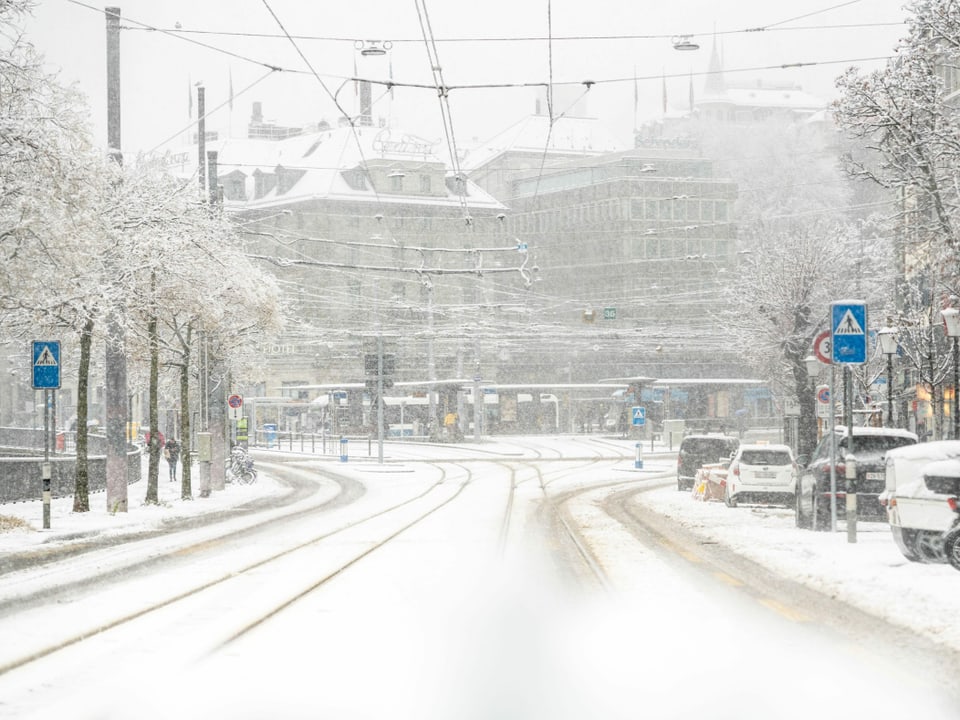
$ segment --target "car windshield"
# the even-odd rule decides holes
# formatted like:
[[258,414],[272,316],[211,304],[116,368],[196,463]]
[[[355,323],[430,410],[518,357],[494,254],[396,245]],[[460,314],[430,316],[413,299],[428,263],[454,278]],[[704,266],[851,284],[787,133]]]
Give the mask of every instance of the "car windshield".
[[786,451],[761,449],[762,450],[743,450],[741,457],[741,463],[748,465],[790,465],[792,461],[789,454]]

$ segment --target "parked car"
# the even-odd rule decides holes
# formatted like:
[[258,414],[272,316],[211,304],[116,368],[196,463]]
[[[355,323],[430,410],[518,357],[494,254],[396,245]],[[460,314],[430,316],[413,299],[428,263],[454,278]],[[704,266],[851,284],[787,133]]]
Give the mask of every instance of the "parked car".
[[894,540],[903,555],[912,562],[947,562],[943,552],[943,534],[951,525],[956,515],[948,504],[948,498],[960,496],[960,440],[928,442],[892,450],[886,454],[885,489],[878,499],[885,508]]
[[[853,427],[853,454],[856,460],[857,504],[857,519],[886,521],[886,510],[878,500],[885,487],[885,453],[897,448],[918,443],[917,435],[909,431],[889,428]],[[831,471],[831,444],[828,432],[816,448],[810,461],[799,472],[795,497],[796,524],[799,528],[830,529]],[[845,426],[837,426],[835,430],[837,450],[836,479],[836,496],[837,518],[844,519],[846,511],[846,458],[849,452],[847,432]]]
[[677,467],[677,489],[681,491],[693,489],[697,470],[707,463],[728,462],[741,443],[738,438],[719,434],[697,434],[684,437],[679,447]]
[[784,504],[788,507],[794,507],[794,494],[798,469],[790,446],[781,444],[741,444],[728,467],[724,496],[724,501],[728,507],[736,507],[739,502],[772,502]]

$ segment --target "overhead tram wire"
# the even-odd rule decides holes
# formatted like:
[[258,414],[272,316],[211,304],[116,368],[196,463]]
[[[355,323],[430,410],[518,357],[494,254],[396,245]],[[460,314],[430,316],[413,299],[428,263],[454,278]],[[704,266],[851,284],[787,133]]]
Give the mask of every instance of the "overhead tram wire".
[[847,1],[825,8],[780,21],[757,28],[757,30],[762,31],[772,28],[779,25],[783,25],[794,21],[825,13],[839,8],[851,5],[858,4],[862,0],[847,0]]
[[[212,115],[222,108],[232,103],[237,97],[241,96],[258,85],[280,69],[270,69],[262,76],[242,89],[227,100],[212,108],[204,111],[204,118]],[[179,136],[185,131],[191,128],[195,124],[192,119],[189,123],[179,128],[176,132],[148,150],[146,154],[148,155],[156,151]]]
[[[601,85],[627,83],[638,81],[655,81],[659,82],[663,79],[698,77],[720,74],[742,73],[777,70],[787,70],[829,65],[862,63],[889,60],[894,55],[886,55],[814,61],[801,61],[768,65],[761,65],[738,68],[725,68],[721,70],[708,70],[691,72],[673,73],[633,77],[594,77],[589,79],[552,81],[554,86],[567,85]],[[538,81],[516,82],[449,84],[445,85],[445,92],[461,90],[518,89],[543,87],[546,82]],[[417,89],[434,88],[428,85],[391,80],[352,78],[379,85]]]
[[457,190],[460,206],[468,225],[469,212],[467,208],[463,178],[457,150],[452,114],[449,104],[448,93],[436,45],[433,41],[433,33],[425,0],[414,0],[432,74],[440,105],[442,121],[451,163],[454,170],[454,186]]
[[[351,135],[355,143],[362,162],[366,167],[367,161],[363,147],[357,132],[356,119],[344,110],[334,92],[333,94],[305,55],[300,47],[290,34],[280,19],[273,10],[268,0],[262,0],[263,5],[274,19],[278,26],[294,48],[312,75],[316,79],[342,116],[347,119],[351,130]],[[377,188],[371,183],[373,194],[378,207],[383,208],[383,203]]]
[[553,108],[553,54],[552,31],[552,1],[548,0],[547,5],[547,16],[548,40],[547,46],[548,64],[548,79],[546,91],[548,114],[548,127],[535,185],[532,202],[535,213],[539,208],[539,191],[549,149],[555,122]]
[[[250,63],[260,65],[272,71],[284,71],[284,68],[224,49],[183,36],[182,31],[177,29],[162,29],[133,19],[127,16],[121,16],[120,19],[125,22],[134,24],[139,27],[120,27],[124,30],[139,30],[160,33],[200,47]],[[100,14],[104,12],[102,8],[95,7],[79,0],[66,0],[68,2]]]
[[[184,42],[194,43],[214,52],[226,55],[276,71],[302,75],[311,74],[303,70],[278,66],[211,45],[190,40],[185,35],[195,31],[159,28],[122,16],[122,20],[135,23],[141,27],[123,28],[129,30],[154,31]],[[739,68],[724,68],[723,74],[802,68],[821,65],[850,64],[889,60],[893,55],[837,59],[821,61],[803,61],[776,65],[754,66]],[[684,78],[714,74],[710,71],[698,71],[663,75],[615,78],[594,78],[589,81],[592,85],[622,83],[641,81],[660,81],[664,78]],[[517,89],[543,87],[543,82],[503,82],[499,83],[480,83],[445,86],[447,91],[481,89]],[[325,75],[329,78],[344,81],[363,81],[388,87],[418,89],[436,89],[435,85],[334,75]],[[564,40],[662,39],[671,35],[610,35],[606,36],[568,36],[552,37],[553,42]],[[434,39],[436,43],[456,41],[492,41],[516,40],[545,41],[547,37],[498,38],[486,38]],[[858,24],[830,26],[814,26],[799,28],[782,28],[786,30],[803,29],[818,30],[836,28],[859,28],[877,25],[904,25],[904,21],[894,23]],[[354,38],[329,38],[313,36],[294,36],[287,33],[279,36],[263,34],[262,37],[282,37],[292,41],[298,39],[312,39],[356,42]],[[66,0],[71,3],[100,14],[104,11],[79,0]],[[205,34],[261,37],[255,33],[234,33],[210,31]],[[763,27],[731,31],[716,31],[712,33],[718,35],[757,31]],[[553,85],[584,85],[584,80],[554,81]],[[392,42],[423,42],[422,38],[416,39],[392,40]],[[348,120],[353,119],[338,105],[339,109]],[[321,77],[313,70],[314,77]],[[329,90],[323,85],[328,94]]]
[[[714,30],[688,34],[692,36],[704,35],[721,36],[767,32],[820,31],[828,30],[857,30],[869,28],[903,26],[905,21],[896,21],[857,23],[842,23],[785,27],[777,26],[810,15],[806,15],[767,25],[726,30]],[[551,40],[558,42],[635,41],[642,40],[669,40],[679,34],[674,32],[663,34],[620,34],[574,35],[554,35]],[[509,43],[546,42],[547,36],[504,36],[456,36],[435,38],[436,44]],[[279,35],[274,33],[176,28],[156,28],[154,29],[180,35],[200,35],[257,39],[287,39],[286,35]],[[308,35],[291,35],[296,41],[348,43],[352,45],[357,41],[355,37]],[[420,44],[423,37],[411,38],[390,38],[393,44]],[[76,0],[67,0],[76,4],[84,5]],[[91,8],[101,12],[100,8]]]

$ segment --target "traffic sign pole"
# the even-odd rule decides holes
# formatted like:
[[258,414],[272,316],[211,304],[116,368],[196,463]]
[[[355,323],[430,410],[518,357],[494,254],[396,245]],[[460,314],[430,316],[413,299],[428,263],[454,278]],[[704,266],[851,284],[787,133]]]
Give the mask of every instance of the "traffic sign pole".
[[45,388],[44,393],[44,460],[41,473],[42,485],[42,516],[44,529],[51,529],[51,485],[52,465],[49,458],[50,444],[50,396],[51,390]]
[[51,528],[51,493],[52,465],[50,461],[52,393],[61,386],[60,342],[49,341],[32,341],[32,388],[44,390],[44,418],[43,441],[44,457],[41,467],[42,507],[42,522],[44,530]]

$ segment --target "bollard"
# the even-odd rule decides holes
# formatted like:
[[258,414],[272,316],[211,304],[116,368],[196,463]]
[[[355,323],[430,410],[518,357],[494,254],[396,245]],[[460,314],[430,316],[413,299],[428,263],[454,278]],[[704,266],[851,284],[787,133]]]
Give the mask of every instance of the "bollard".
[[643,465],[642,444],[639,442],[636,443],[636,448],[635,469],[643,469]]
[[46,461],[41,464],[42,486],[42,520],[44,529],[51,529],[51,488],[52,466],[51,462]]
[[341,437],[340,442],[340,462],[348,462],[348,439],[344,437]]
[[846,507],[847,539],[849,543],[857,543],[857,495],[856,472],[856,459],[852,454],[846,456],[845,461],[846,497]]

